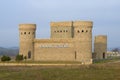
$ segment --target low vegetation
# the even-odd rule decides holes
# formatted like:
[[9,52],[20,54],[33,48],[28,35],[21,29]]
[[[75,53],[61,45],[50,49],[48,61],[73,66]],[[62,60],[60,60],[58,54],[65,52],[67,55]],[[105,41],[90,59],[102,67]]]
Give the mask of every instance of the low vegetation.
[[[53,66],[55,67],[51,66],[25,66],[27,65],[23,66],[0,66],[0,80],[24,80],[22,79],[27,80],[120,80],[120,58],[115,58],[113,59],[109,59],[105,60],[107,59],[96,61],[94,61],[94,64],[90,65],[81,65],[77,66],[73,65],[69,66]],[[72,63],[77,64],[80,62],[39,62],[25,61],[19,61],[22,63],[26,62],[27,63],[53,63],[57,64],[58,63],[58,64],[65,63],[65,64],[69,63],[74,64]],[[24,59],[22,55],[21,58],[22,56],[22,60]]]
[[65,67],[67,66],[59,67],[51,67],[53,66],[49,67],[35,66],[11,66],[13,67],[7,66],[1,66],[0,69],[0,80],[24,80],[22,79],[27,80],[120,80],[120,62],[116,62],[118,63],[106,63],[94,64],[87,66],[89,65],[84,66],[86,65],[77,66],[73,66]]
[[5,62],[6,61],[10,61],[12,59],[8,56],[3,55],[1,58],[1,61]]
[[14,60],[18,61],[18,62],[23,60],[24,59],[23,55],[18,55],[20,54],[16,55],[16,59]]
[[120,61],[120,57],[113,57],[111,58],[104,59],[98,60],[93,60],[94,65],[95,64],[102,63],[108,63],[113,62]]

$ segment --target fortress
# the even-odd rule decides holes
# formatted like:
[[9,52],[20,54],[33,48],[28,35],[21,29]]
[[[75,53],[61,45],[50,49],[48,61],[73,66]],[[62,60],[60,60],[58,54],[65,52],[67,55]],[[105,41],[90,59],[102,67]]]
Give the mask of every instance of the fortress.
[[[20,24],[19,27],[20,47],[20,49],[19,54],[20,54],[27,57],[28,60],[39,61],[75,61],[80,62],[84,64],[92,64],[92,32],[93,22],[91,21],[70,21],[68,22],[51,22],[50,27],[51,25],[51,35],[50,39],[37,39],[35,38],[36,34],[36,24]],[[107,41],[106,36],[98,36],[95,41],[95,54],[96,52],[95,56],[98,57],[95,59],[100,59],[105,58],[106,48],[107,48],[106,39]],[[98,49],[102,46],[106,46],[101,49],[100,50]],[[101,42],[106,43],[102,45],[101,46]],[[102,55],[97,55],[97,53],[100,54]],[[100,38],[101,40],[98,39]],[[104,52],[104,57],[103,55]],[[102,57],[99,57],[100,56]]]

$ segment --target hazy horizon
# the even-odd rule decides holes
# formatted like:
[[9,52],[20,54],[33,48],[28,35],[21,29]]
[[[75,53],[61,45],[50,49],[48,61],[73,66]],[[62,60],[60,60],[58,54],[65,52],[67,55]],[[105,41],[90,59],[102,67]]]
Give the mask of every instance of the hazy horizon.
[[93,21],[93,40],[95,35],[107,35],[108,37],[108,48],[111,48],[120,47],[120,39],[119,35],[120,23],[120,9],[119,11],[120,4],[120,0],[91,0],[93,1],[85,0],[1,0],[0,3],[0,46],[3,47],[10,47],[19,46],[19,32],[18,28],[19,24],[30,23],[38,24],[37,25],[36,38],[50,38],[50,22],[53,21],[65,21],[88,20]]

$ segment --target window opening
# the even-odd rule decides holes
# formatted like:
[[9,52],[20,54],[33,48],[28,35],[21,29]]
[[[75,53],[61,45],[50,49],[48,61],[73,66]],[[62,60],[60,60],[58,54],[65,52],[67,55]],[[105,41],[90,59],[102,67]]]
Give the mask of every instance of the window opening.
[[26,32],[23,33],[26,34]]
[[28,59],[32,58],[31,57],[31,51],[29,51],[28,54]]
[[84,32],[84,30],[81,31]]
[[76,50],[75,52],[75,60],[77,56],[76,54]]
[[105,52],[103,52],[103,59],[105,59]]

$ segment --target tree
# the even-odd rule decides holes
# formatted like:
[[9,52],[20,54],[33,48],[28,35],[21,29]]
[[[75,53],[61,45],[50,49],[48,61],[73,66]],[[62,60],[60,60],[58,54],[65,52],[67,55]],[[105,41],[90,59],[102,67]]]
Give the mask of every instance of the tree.
[[115,48],[111,50],[114,52],[119,52],[120,50],[119,48]]
[[3,55],[1,58],[1,61],[10,61],[12,59],[8,56]]
[[16,55],[16,61],[22,61],[23,59],[23,55],[18,55],[20,54]]

